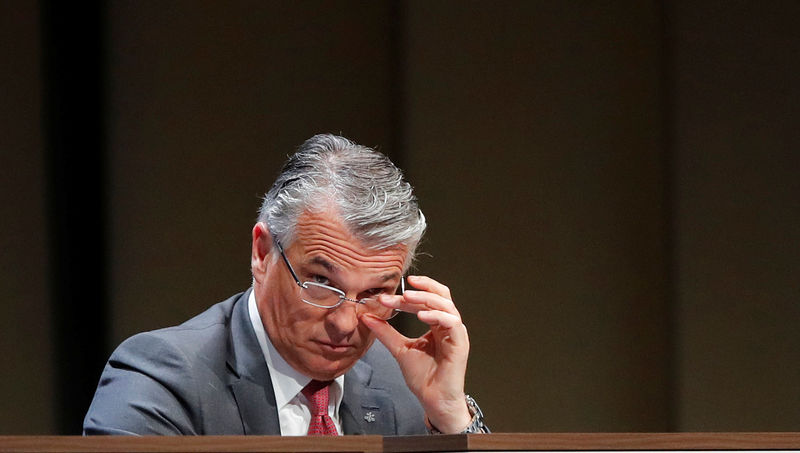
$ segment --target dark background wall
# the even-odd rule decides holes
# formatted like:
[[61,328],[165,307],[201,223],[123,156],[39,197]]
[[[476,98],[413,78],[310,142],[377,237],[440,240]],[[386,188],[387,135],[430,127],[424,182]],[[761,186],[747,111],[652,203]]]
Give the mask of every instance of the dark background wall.
[[[0,150],[2,346],[5,368],[0,379],[0,433],[77,433],[104,359],[121,340],[136,332],[175,324],[249,285],[249,233],[259,201],[288,153],[315,132],[336,132],[385,151],[408,173],[431,225],[417,268],[451,286],[473,341],[466,389],[478,398],[495,431],[800,431],[800,328],[800,182],[800,85],[800,4],[790,1],[703,2],[420,1],[346,2],[89,2],[80,6],[12,1],[0,4],[2,87]],[[412,334],[420,329],[412,319],[401,319],[401,327]]]

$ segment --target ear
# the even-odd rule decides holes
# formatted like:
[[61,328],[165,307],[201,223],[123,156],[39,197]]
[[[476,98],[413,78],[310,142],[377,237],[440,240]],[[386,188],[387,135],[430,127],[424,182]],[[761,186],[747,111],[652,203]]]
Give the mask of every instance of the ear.
[[252,232],[251,270],[255,280],[261,282],[266,271],[273,245],[272,236],[266,224],[262,222],[257,222],[254,226]]

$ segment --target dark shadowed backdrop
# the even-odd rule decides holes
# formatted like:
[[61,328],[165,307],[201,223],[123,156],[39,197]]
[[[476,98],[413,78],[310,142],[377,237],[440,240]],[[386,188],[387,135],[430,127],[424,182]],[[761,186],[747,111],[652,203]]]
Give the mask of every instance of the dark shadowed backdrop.
[[[314,133],[335,132],[388,153],[407,173],[430,224],[417,270],[449,284],[471,334],[472,350],[466,389],[478,399],[494,431],[800,431],[800,83],[800,4],[794,1],[402,1],[344,2],[182,1],[34,2],[9,0],[0,3],[1,114],[0,155],[0,283],[3,369],[0,379],[0,434],[78,433],[105,358],[120,341],[136,332],[176,324],[249,285],[250,231],[261,199],[288,153]],[[400,319],[403,330],[419,332],[413,319]]]

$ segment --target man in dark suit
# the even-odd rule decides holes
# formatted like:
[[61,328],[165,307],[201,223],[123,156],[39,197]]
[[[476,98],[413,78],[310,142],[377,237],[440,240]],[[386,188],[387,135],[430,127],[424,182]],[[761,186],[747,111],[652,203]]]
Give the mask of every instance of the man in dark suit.
[[[447,287],[425,276],[408,276],[408,283],[416,289],[404,291],[404,276],[427,224],[409,184],[403,180],[401,172],[382,154],[338,136],[318,135],[306,141],[287,163],[265,198],[252,233],[252,288],[214,306],[182,325],[137,335],[122,343],[109,359],[84,422],[85,434],[384,434],[487,432],[479,408],[463,391],[469,345],[467,333]],[[386,322],[397,310],[413,313],[431,328],[425,335],[414,339],[404,337]]]

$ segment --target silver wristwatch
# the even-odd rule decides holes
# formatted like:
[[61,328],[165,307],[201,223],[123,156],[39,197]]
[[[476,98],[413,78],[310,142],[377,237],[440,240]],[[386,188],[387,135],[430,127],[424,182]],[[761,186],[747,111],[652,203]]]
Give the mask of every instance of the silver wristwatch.
[[[466,395],[466,402],[470,412],[472,415],[471,423],[459,434],[484,433],[489,433],[491,432],[484,422],[484,415],[477,403],[470,395]],[[439,430],[432,426],[431,427],[431,434],[442,434]]]

